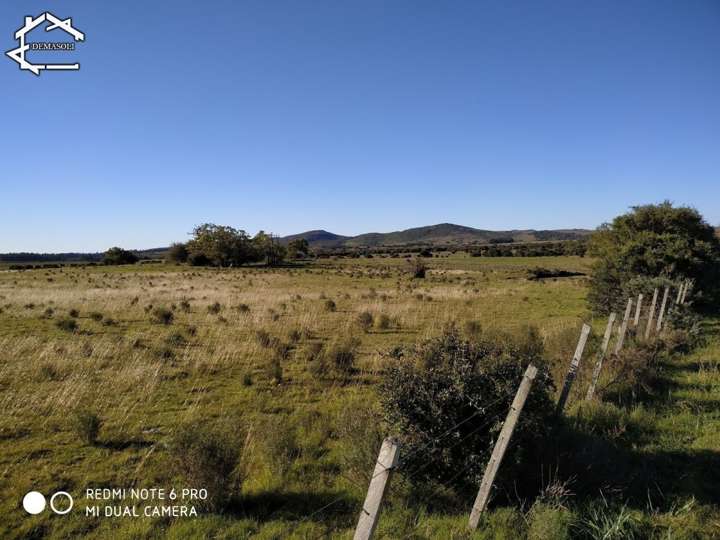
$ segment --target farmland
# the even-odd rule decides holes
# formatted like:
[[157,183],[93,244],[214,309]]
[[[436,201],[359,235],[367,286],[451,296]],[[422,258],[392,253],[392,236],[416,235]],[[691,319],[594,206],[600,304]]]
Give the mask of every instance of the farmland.
[[[1,537],[65,538],[74,536],[130,538],[284,538],[351,537],[375,456],[365,456],[385,434],[378,412],[377,383],[393,349],[429,339],[453,323],[465,334],[498,330],[515,336],[535,326],[545,345],[551,376],[559,387],[584,320],[594,327],[588,354],[594,354],[606,321],[591,318],[586,306],[588,259],[579,257],[485,258],[459,253],[429,259],[427,277],[413,280],[403,258],[325,259],[282,268],[215,269],[162,264],[0,271],[0,439]],[[663,372],[663,393],[643,403],[581,405],[593,363],[584,362],[570,398],[569,423],[633,455],[629,459],[653,464],[647,475],[672,470],[677,479],[654,482],[644,505],[614,490],[609,479],[607,494],[573,497],[554,507],[526,503],[496,505],[474,539],[522,531],[541,539],[540,524],[589,520],[588,502],[616,498],[611,515],[657,538],[708,538],[719,534],[720,514],[712,483],[718,463],[720,416],[717,409],[719,347],[711,320],[705,322],[708,344],[686,356],[676,356]],[[105,519],[85,517],[80,495],[89,487],[171,487],[183,484],[171,460],[173,436],[192,421],[242,425],[242,482],[230,506],[221,511],[203,510],[196,519],[174,518]],[[414,494],[399,474],[377,531],[380,538],[466,538],[465,524],[471,501],[455,509],[414,502]],[[77,494],[77,509],[67,516],[26,516],[17,502],[32,488],[48,493],[61,490]],[[319,359],[329,351],[351,357],[351,364],[341,371]],[[537,266],[578,275],[559,278],[531,279]],[[76,428],[78,415],[98,419],[97,434]],[[576,477],[568,491],[581,492],[583,479]],[[603,378],[612,378],[612,364]]]

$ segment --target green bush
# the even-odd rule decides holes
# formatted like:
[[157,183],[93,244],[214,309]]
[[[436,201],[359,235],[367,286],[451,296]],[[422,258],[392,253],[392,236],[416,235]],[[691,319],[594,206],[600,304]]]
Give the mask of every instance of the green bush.
[[226,506],[237,492],[244,479],[244,472],[241,466],[241,461],[244,451],[245,430],[243,425],[236,421],[224,420],[210,423],[207,419],[198,419],[177,427],[168,442],[168,450],[173,469],[182,479],[185,486],[208,489],[207,508],[216,512]]
[[358,325],[366,332],[373,326],[374,320],[373,314],[366,310],[365,310],[358,315],[357,319]]
[[87,410],[77,410],[72,419],[72,427],[77,436],[86,444],[93,445],[96,443],[102,424],[101,418],[94,412]]
[[59,318],[55,323],[56,327],[63,331],[70,332],[76,332],[78,329],[78,325],[75,319],[67,317]]
[[325,360],[337,374],[344,375],[349,375],[355,370],[355,358],[360,342],[357,338],[351,336],[339,339],[330,344],[325,350],[323,355]]
[[168,325],[172,324],[174,319],[174,315],[173,311],[167,308],[158,306],[152,309],[152,314],[151,319],[153,323]]
[[460,481],[472,492],[476,489],[496,438],[528,364],[533,363],[539,371],[513,436],[513,440],[504,461],[500,483],[511,482],[522,468],[532,468],[542,439],[548,431],[553,408],[551,399],[552,383],[547,373],[542,355],[542,346],[536,333],[530,333],[523,339],[514,340],[506,336],[483,336],[471,342],[462,339],[454,326],[450,326],[443,335],[391,355],[380,386],[384,417],[400,438],[410,470],[418,469],[413,481],[442,481],[462,470],[466,471]]

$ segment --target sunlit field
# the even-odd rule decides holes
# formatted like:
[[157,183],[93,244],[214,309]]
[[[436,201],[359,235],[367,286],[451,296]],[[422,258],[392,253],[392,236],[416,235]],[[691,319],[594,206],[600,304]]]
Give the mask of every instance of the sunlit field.
[[[82,533],[101,537],[136,538],[350,537],[362,503],[370,470],[357,470],[356,445],[364,430],[380,428],[380,419],[358,419],[354,412],[377,402],[376,383],[391,350],[435,336],[452,322],[464,333],[497,330],[513,333],[534,325],[547,345],[554,380],[561,382],[583,321],[593,323],[590,354],[595,350],[605,321],[590,321],[585,302],[586,276],[533,279],[530,270],[539,267],[582,274],[588,271],[589,260],[577,257],[540,258],[478,258],[459,253],[431,259],[426,279],[411,279],[403,258],[328,259],[287,268],[206,269],[175,265],[149,264],[114,267],[74,267],[0,272],[0,488],[4,491],[2,537],[69,537]],[[241,449],[244,471],[240,497],[221,513],[203,509],[195,519],[105,519],[84,517],[83,503],[69,516],[28,517],[17,503],[31,489],[83,493],[87,487],[133,487],[176,486],[181,482],[169,460],[168,443],[179,426],[196,420],[235,422],[248,430]],[[391,496],[378,534],[384,538],[466,536],[464,525],[471,501],[454,516],[425,515],[399,494]],[[716,360],[704,359],[700,376],[708,389],[718,387]],[[592,366],[584,363],[569,404],[575,411]],[[77,415],[92,414],[100,423],[94,438],[77,426]],[[340,351],[349,354],[351,364],[340,371],[322,360]],[[316,512],[340,497],[341,501],[327,512]],[[705,431],[706,443],[716,447],[714,436]]]

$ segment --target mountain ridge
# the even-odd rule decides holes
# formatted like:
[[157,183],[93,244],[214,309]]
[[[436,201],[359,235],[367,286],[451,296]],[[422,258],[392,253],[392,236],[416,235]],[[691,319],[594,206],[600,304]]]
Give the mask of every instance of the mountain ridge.
[[345,236],[319,229],[282,237],[279,241],[286,243],[298,239],[306,239],[311,247],[321,248],[362,247],[397,247],[405,245],[451,245],[546,241],[576,240],[584,238],[593,231],[585,229],[558,229],[552,230],[518,229],[499,231],[480,229],[449,223],[436,224],[383,233],[371,232],[353,236]]

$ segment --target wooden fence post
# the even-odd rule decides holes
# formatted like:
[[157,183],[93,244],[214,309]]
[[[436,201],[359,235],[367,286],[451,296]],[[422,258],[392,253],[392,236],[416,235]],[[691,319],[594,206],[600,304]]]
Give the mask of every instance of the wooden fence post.
[[603,340],[596,364],[593,373],[591,382],[586,396],[586,400],[592,400],[602,367],[603,361],[611,338],[613,326],[617,315],[613,312],[609,317]]
[[473,530],[477,529],[481,514],[485,511],[491,492],[493,483],[509,443],[516,424],[531,388],[533,382],[537,374],[537,368],[531,364],[526,370],[494,447],[491,457],[486,467],[477,496],[472,508],[469,521],[469,528]]
[[669,286],[666,286],[663,296],[663,298],[657,322],[656,331],[660,332],[662,328],[662,325],[665,312],[670,289]]
[[685,287],[684,287],[682,296],[681,300],[681,304],[685,304],[687,294],[690,288],[690,280],[686,280],[685,283]]
[[641,310],[642,302],[644,297],[642,293],[641,292],[638,296],[638,297],[635,315],[633,323],[633,327],[637,327],[639,324],[641,314]]
[[678,288],[678,290],[677,295],[675,301],[675,305],[679,305],[681,300],[682,294],[684,288],[684,284],[682,282]]
[[397,465],[399,456],[399,445],[394,439],[386,438],[382,444],[373,474],[371,478],[367,494],[354,535],[354,540],[368,540],[372,538],[377,525],[382,503],[393,469]]
[[614,351],[614,354],[618,355],[623,346],[627,331],[628,324],[632,307],[632,299],[628,299],[622,323],[618,330],[618,337]]
[[567,374],[564,383],[556,408],[556,414],[560,414],[563,410],[571,389],[572,384],[575,378],[579,365],[591,328],[588,324],[583,324],[579,340]]
[[658,294],[658,288],[655,288],[652,301],[647,323],[645,334],[645,339],[649,338],[652,328],[652,324],[655,312],[657,302]]

